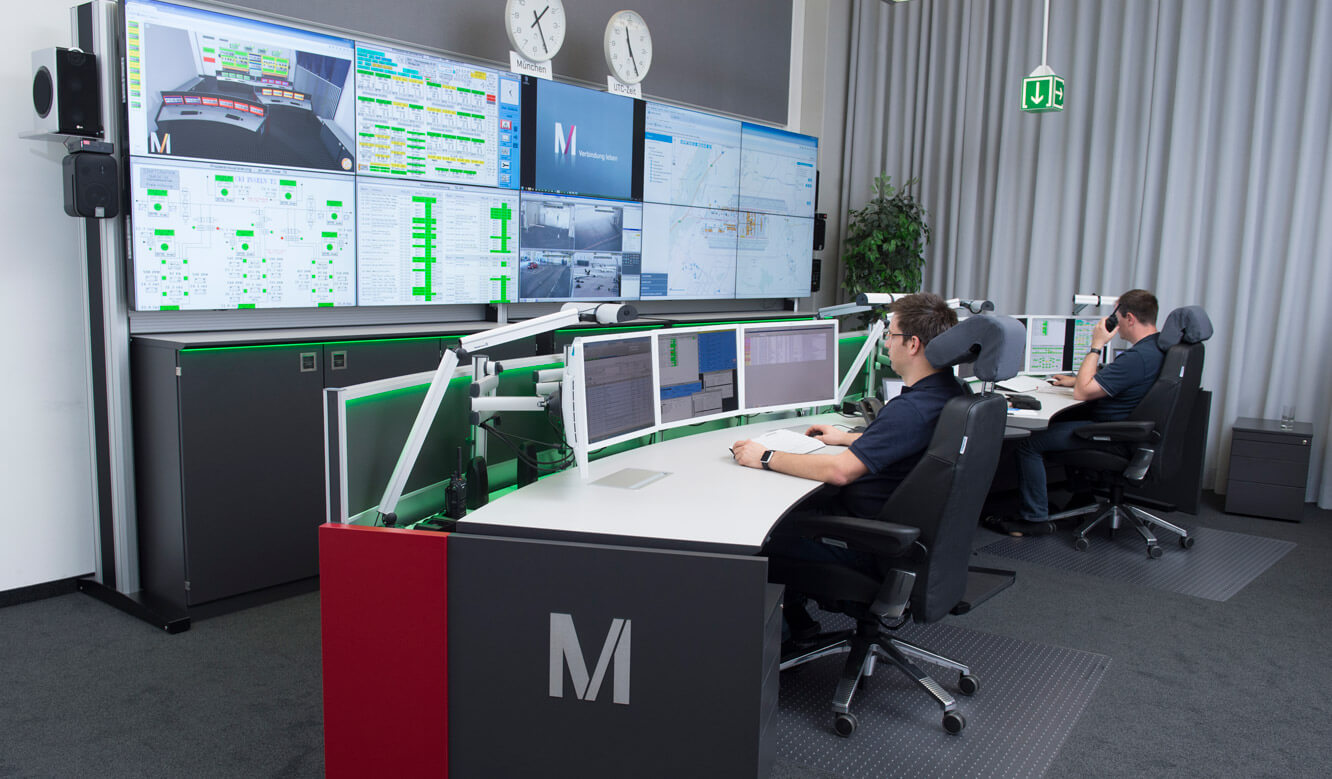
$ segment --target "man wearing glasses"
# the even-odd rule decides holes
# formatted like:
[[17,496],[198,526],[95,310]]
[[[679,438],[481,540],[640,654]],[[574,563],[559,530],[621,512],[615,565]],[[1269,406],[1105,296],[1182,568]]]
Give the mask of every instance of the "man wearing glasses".
[[[1158,300],[1152,293],[1136,288],[1119,296],[1114,314],[1117,324],[1108,317],[1097,323],[1093,331],[1090,350],[1083,356],[1077,375],[1056,375],[1051,381],[1058,386],[1072,387],[1074,399],[1087,403],[1090,419],[1054,421],[1044,430],[1035,432],[1015,446],[1020,498],[1020,512],[1018,518],[986,517],[984,524],[993,530],[1015,536],[1046,535],[1055,529],[1049,517],[1046,470],[1043,457],[1045,453],[1077,448],[1081,442],[1074,434],[1078,428],[1091,422],[1114,421],[1125,419],[1157,379],[1164,357],[1158,346]],[[1099,368],[1101,351],[1117,333],[1133,345],[1103,369]]]
[[[889,401],[862,433],[850,432],[831,425],[811,425],[805,434],[820,437],[828,445],[849,447],[836,454],[774,452],[751,440],[737,441],[732,448],[733,458],[742,466],[773,470],[823,482],[838,489],[822,489],[793,510],[793,514],[809,511],[844,513],[874,519],[883,505],[922,457],[928,447],[941,411],[948,400],[964,393],[951,368],[937,369],[924,358],[927,343],[957,323],[956,313],[937,295],[917,292],[893,303],[885,340],[893,371],[901,377],[904,385],[899,395]],[[765,553],[798,558],[832,561],[873,570],[874,562],[868,556],[782,533],[780,525],[765,548]],[[803,640],[818,633],[819,625],[806,611],[804,595],[786,590],[784,614],[790,637]]]
[[928,446],[942,408],[949,399],[963,392],[951,369],[937,369],[924,358],[928,342],[957,323],[956,313],[936,294],[920,293],[906,296],[892,305],[892,317],[884,339],[893,370],[903,379],[902,393],[888,402],[863,432],[853,433],[831,425],[812,425],[805,434],[820,437],[825,444],[850,447],[837,454],[800,454],[771,451],[749,439],[736,442],[732,448],[734,458],[740,465],[773,470],[819,481],[842,488],[835,494],[845,510],[860,517],[873,517],[921,457]]

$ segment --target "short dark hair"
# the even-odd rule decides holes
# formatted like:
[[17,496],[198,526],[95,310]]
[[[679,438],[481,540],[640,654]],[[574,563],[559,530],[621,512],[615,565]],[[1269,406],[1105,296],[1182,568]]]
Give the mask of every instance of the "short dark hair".
[[1148,291],[1140,289],[1133,289],[1119,296],[1115,311],[1132,313],[1139,322],[1149,325],[1155,326],[1159,309],[1158,301],[1154,294]]
[[914,336],[920,339],[922,346],[927,345],[935,337],[949,329],[958,322],[956,312],[938,295],[931,293],[912,293],[892,303],[890,310],[893,315],[892,322],[897,330],[907,336]]

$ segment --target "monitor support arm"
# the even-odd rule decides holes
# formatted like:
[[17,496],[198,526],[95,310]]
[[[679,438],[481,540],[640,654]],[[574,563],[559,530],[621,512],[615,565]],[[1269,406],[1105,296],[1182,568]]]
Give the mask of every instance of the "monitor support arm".
[[607,303],[588,305],[568,303],[560,311],[462,337],[457,348],[446,350],[434,375],[377,509],[385,525],[391,525],[396,519],[396,509],[410,474],[459,362],[468,358],[469,353],[480,351],[521,339],[538,335],[585,321],[606,324],[624,322],[637,318],[637,311],[632,305]]

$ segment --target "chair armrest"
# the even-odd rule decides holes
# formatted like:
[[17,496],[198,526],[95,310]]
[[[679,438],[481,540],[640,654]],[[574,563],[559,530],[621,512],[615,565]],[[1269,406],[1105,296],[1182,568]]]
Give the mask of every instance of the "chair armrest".
[[817,515],[799,518],[793,529],[801,535],[823,541],[843,544],[850,548],[869,552],[878,557],[902,557],[920,537],[920,528],[880,520],[840,515]]
[[1074,432],[1077,437],[1087,440],[1102,442],[1132,443],[1152,440],[1155,424],[1151,421],[1125,421],[1118,421],[1094,423],[1077,428]]

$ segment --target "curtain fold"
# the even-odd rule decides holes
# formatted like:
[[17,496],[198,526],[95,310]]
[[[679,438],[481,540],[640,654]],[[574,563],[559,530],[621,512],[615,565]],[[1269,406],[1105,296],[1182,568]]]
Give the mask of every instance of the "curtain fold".
[[[1051,0],[1049,63],[1067,82],[1064,112],[1026,115],[1019,108],[1021,81],[1041,60],[1043,0],[920,0],[904,4],[856,0],[846,52],[846,122],[841,155],[840,203],[858,209],[870,198],[872,178],[884,171],[899,185],[914,177],[935,238],[926,251],[925,288],[947,296],[991,298],[1002,312],[1067,313],[1075,292],[1115,294],[1137,286],[1155,291],[1165,312],[1182,305],[1201,304],[1212,316],[1216,335],[1208,342],[1204,385],[1213,392],[1205,485],[1225,491],[1231,424],[1240,416],[1276,418],[1286,402],[1315,427],[1307,498],[1332,509],[1332,359],[1332,269],[1332,4],[1318,0]],[[846,208],[841,210],[838,235],[845,235]]]

